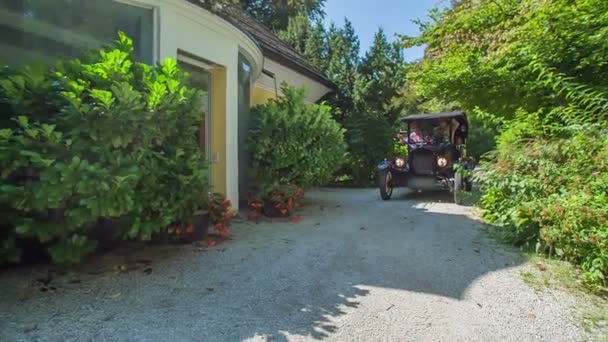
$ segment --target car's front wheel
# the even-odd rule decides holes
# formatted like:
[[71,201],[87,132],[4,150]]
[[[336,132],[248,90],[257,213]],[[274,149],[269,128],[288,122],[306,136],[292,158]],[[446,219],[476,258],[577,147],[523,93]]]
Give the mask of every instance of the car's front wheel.
[[381,198],[386,201],[390,199],[392,195],[393,191],[393,176],[391,170],[384,170],[379,173],[378,180],[378,184],[380,192]]

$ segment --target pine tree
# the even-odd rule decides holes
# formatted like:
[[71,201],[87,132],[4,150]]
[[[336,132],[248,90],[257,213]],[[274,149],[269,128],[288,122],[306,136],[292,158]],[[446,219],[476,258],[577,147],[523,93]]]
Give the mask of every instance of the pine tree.
[[352,26],[351,22],[345,19],[344,27],[338,30],[333,23],[328,32],[328,41],[327,72],[328,78],[336,84],[337,88],[336,92],[330,101],[334,107],[336,117],[340,122],[344,122],[355,107],[353,98],[355,82],[359,60],[359,40]]
[[310,33],[305,43],[304,55],[307,59],[312,64],[324,72],[327,68],[327,64],[328,46],[326,34],[322,21],[318,21]]
[[325,0],[232,0],[241,4],[241,7],[258,21],[276,32],[286,30],[290,19],[298,15],[302,14],[306,17],[314,20],[323,18],[325,14],[323,10]]
[[355,88],[355,94],[354,96],[357,106],[374,110],[384,114],[389,124],[393,125],[395,121],[401,113],[402,106],[394,106],[400,102],[394,101],[395,97],[399,97],[401,89],[404,87],[405,75],[405,64],[402,50],[398,44],[389,42],[381,27],[375,35],[373,44],[363,58],[361,62]]
[[282,40],[288,44],[298,52],[304,55],[306,50],[307,41],[313,32],[313,28],[307,16],[301,13],[289,19],[289,22],[286,29],[282,31],[277,32],[277,34]]

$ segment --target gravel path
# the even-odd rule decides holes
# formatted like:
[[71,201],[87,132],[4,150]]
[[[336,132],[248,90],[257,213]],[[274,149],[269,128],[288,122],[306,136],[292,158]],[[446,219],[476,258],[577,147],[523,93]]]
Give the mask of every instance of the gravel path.
[[[551,292],[537,293],[522,282],[520,274],[523,267],[516,253],[484,237],[469,208],[449,203],[449,197],[438,194],[402,196],[400,191],[392,201],[382,202],[374,189],[322,189],[307,194],[308,204],[303,212],[304,220],[299,223],[238,223],[233,230],[235,239],[201,252],[191,246],[149,248],[123,255],[117,252],[86,265],[78,272],[55,277],[43,293],[39,288],[43,269],[3,271],[0,281],[0,341],[32,340],[57,341],[168,341],[306,340],[321,339],[347,341],[537,341],[576,341],[585,337],[570,317],[569,300]],[[123,263],[127,269],[113,268]],[[85,273],[97,269],[96,275]]]

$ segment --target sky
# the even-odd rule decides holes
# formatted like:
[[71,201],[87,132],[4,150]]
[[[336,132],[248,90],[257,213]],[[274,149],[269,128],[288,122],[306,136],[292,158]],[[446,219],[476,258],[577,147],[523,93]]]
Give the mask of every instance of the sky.
[[[396,33],[415,36],[419,33],[418,26],[411,21],[425,18],[428,11],[432,8],[445,2],[445,0],[325,0],[326,23],[335,22],[338,26],[342,26],[345,17],[351,21],[361,43],[361,55],[367,50],[373,41],[373,37],[379,27],[383,28],[387,36],[391,40]],[[405,57],[409,61],[423,57],[423,46],[405,50]]]

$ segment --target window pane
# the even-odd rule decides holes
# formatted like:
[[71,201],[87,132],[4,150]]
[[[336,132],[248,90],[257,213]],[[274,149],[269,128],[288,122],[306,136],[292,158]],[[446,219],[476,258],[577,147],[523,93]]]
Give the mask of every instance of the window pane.
[[115,40],[120,29],[133,39],[136,56],[143,62],[153,63],[153,10],[105,0],[0,0],[0,62],[4,64],[21,64],[34,61],[49,62],[59,58],[76,57],[88,50],[98,48]]
[[201,105],[200,109],[201,120],[199,130],[197,133],[197,139],[201,145],[201,149],[205,154],[206,158],[210,159],[211,150],[210,146],[211,142],[210,120],[211,116],[210,109],[211,111],[209,94],[211,87],[211,74],[205,69],[186,63],[180,61],[179,64],[182,70],[183,70],[189,74],[187,82],[188,86],[202,91],[201,98]]

